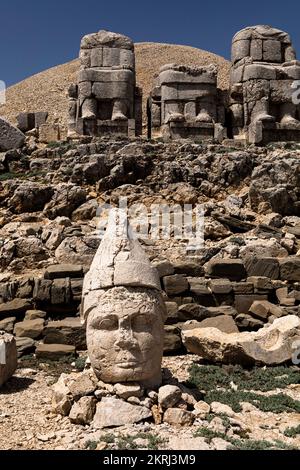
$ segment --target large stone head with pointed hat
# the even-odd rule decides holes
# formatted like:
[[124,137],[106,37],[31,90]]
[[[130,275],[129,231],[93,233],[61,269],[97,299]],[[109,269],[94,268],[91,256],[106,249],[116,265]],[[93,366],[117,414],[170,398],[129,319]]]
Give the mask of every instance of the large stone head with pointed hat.
[[126,214],[120,210],[111,211],[107,229],[89,271],[85,277],[83,289],[82,316],[87,326],[87,335],[88,351],[92,366],[97,376],[102,380],[109,383],[128,382],[138,382],[145,386],[158,386],[161,381],[161,365],[163,350],[165,307],[161,294],[160,281],[156,271],[151,265],[143,249],[133,235],[127,223]]

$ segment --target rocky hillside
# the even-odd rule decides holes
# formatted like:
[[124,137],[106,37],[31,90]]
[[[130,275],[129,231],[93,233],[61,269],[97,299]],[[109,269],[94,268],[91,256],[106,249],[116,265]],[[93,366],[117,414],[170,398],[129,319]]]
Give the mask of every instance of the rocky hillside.
[[[21,112],[49,111],[49,122],[58,122],[66,126],[68,104],[67,91],[69,84],[76,81],[76,75],[79,65],[78,59],[68,63],[54,67],[31,77],[7,89],[7,104],[0,107],[0,115],[6,118],[13,123],[16,123],[16,116]],[[170,63],[177,63],[189,65],[208,65],[212,63],[218,65],[219,71],[219,88],[224,89],[228,88],[230,63],[221,57],[214,54],[193,47],[154,43],[141,43],[135,45],[137,73],[137,82],[143,89],[144,107],[152,85],[154,75],[163,64]]]

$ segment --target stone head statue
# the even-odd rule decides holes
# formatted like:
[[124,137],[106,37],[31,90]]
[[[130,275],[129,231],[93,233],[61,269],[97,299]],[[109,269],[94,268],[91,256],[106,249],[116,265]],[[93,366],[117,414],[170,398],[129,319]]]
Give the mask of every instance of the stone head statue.
[[87,326],[87,337],[88,351],[92,366],[98,378],[108,383],[129,382],[138,382],[145,386],[158,386],[161,381],[161,365],[163,350],[164,334],[165,306],[160,291],[160,283],[156,271],[151,265],[138,241],[134,239],[126,221],[125,214],[115,210],[111,212],[107,230],[84,281],[82,308],[82,316]]

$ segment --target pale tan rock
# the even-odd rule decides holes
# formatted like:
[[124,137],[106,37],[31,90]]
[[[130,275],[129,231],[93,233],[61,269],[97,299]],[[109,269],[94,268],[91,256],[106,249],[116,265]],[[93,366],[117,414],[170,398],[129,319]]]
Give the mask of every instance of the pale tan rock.
[[162,387],[160,387],[158,394],[158,402],[160,406],[164,409],[171,408],[175,406],[181,399],[182,395],[181,390],[176,386],[170,385],[166,385]]
[[188,351],[199,355],[207,360],[228,363],[250,364],[256,362],[260,362],[267,365],[281,364],[292,359],[293,353],[293,343],[300,338],[300,318],[294,315],[291,315],[275,320],[273,324],[260,329],[258,332],[229,334],[224,333],[214,328],[198,329],[182,331],[183,342]]
[[70,412],[69,417],[72,423],[77,424],[85,425],[90,423],[93,419],[96,410],[96,406],[97,400],[92,397],[87,396],[80,398],[80,400],[74,404]]
[[68,374],[61,374],[59,380],[54,384],[52,388],[53,392],[52,397],[52,408],[55,413],[60,414],[64,416],[68,415],[71,409],[72,405],[72,396],[68,384],[69,377]]
[[211,408],[209,404],[203,401],[198,401],[194,406],[194,411],[193,413],[197,416],[204,416],[209,413],[210,413]]
[[168,408],[164,414],[163,421],[163,422],[171,425],[184,426],[189,426],[193,424],[195,417],[191,412],[177,408]]
[[119,399],[107,397],[105,397],[97,404],[96,413],[94,417],[93,424],[94,429],[101,429],[109,427],[116,427],[129,424],[137,423],[144,420],[149,419],[152,415],[150,410],[144,407],[130,404]]
[[121,398],[125,399],[125,400],[130,397],[135,397],[139,398],[143,396],[143,391],[140,385],[132,383],[127,383],[129,384],[116,384],[114,387],[114,392]]

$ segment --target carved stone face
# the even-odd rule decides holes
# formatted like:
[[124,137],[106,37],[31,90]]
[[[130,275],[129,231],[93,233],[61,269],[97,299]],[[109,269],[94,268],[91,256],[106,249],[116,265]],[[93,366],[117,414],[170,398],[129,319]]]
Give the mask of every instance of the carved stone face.
[[161,379],[161,363],[163,351],[164,329],[164,317],[165,309],[164,304],[159,293],[152,289],[116,287],[102,292],[94,291],[89,293],[85,303],[90,305],[87,322],[87,335],[88,351],[92,366],[97,376],[103,381],[112,383],[134,381],[149,385],[159,384]]

